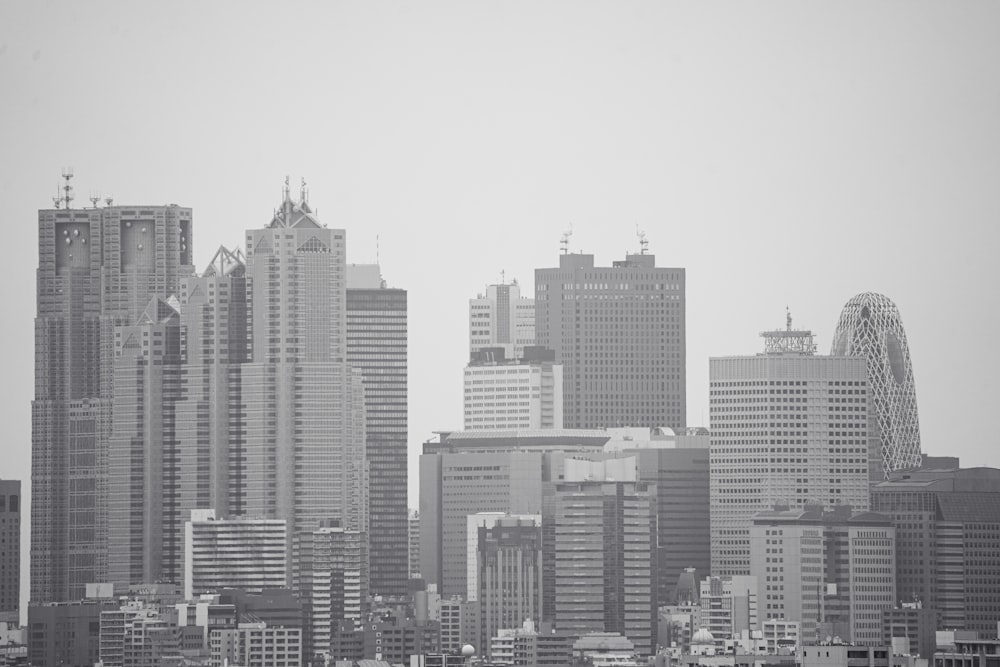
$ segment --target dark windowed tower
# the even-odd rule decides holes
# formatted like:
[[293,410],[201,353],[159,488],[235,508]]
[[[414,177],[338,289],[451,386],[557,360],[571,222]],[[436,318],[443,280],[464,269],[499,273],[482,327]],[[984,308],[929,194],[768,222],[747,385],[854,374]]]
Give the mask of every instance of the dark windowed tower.
[[407,382],[407,292],[402,289],[387,288],[376,265],[349,265],[347,272],[347,361],[353,368],[361,373],[365,396],[366,434],[366,452],[369,468],[369,548],[371,589],[374,594],[396,596],[406,595],[408,574],[407,461],[408,403]]
[[20,578],[21,482],[17,480],[0,480],[0,621],[6,620],[18,625],[20,609]]

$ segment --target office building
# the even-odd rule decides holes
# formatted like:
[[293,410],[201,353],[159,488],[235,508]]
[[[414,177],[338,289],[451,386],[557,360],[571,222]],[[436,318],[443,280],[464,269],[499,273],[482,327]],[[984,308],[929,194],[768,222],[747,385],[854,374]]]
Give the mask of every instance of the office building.
[[346,529],[366,532],[368,521],[368,474],[365,456],[365,416],[362,374],[349,367],[347,345],[345,231],[325,228],[312,213],[303,190],[300,201],[293,202],[286,183],[283,202],[267,227],[246,232],[246,266],[252,361],[242,365],[240,398],[237,419],[243,430],[235,474],[239,477],[242,495],[240,514],[284,520],[288,526],[292,585],[297,585],[298,542],[301,534],[315,529],[323,519],[338,518]]
[[872,509],[892,517],[898,540],[896,575],[898,599],[907,602],[919,601],[925,609],[935,609],[939,614],[938,627],[989,633],[996,632],[1000,609],[997,602],[1000,598],[1000,470],[993,468],[953,468],[901,471],[872,487]]
[[731,641],[741,636],[742,631],[759,629],[761,619],[758,586],[758,577],[739,575],[737,576],[713,576],[705,578],[700,585],[700,616],[698,628],[708,630],[717,648],[723,648],[726,641]]
[[920,603],[910,602],[891,609],[882,610],[882,645],[894,645],[901,640],[905,642],[905,653],[932,660],[936,645],[936,632],[938,625],[938,612],[933,609],[923,608]]
[[554,352],[535,346],[526,346],[521,358],[507,359],[502,348],[483,348],[474,354],[464,373],[464,423],[466,431],[511,429],[532,430],[551,428],[562,428],[562,367],[554,362]]
[[524,515],[542,514],[543,486],[558,480],[564,458],[583,453],[599,453],[609,436],[602,431],[574,431],[555,429],[544,429],[537,431],[495,431],[441,432],[436,441],[425,443],[420,460],[420,544],[421,574],[427,585],[436,585],[443,598],[467,595],[468,547],[468,516],[482,511]]
[[20,602],[21,484],[19,480],[0,480],[0,622],[9,622],[19,626]]
[[805,644],[820,642],[825,636],[836,636],[858,645],[875,646],[882,644],[882,611],[893,608],[896,598],[894,575],[895,557],[895,531],[889,517],[868,512],[852,513],[849,507],[842,506],[826,513],[814,507],[792,509],[780,508],[758,514],[751,529],[751,573],[757,580],[761,620],[777,619],[801,622],[801,638]]
[[195,510],[185,526],[184,595],[187,600],[206,593],[217,593],[227,588],[240,589],[249,592],[259,592],[268,588],[280,588],[288,586],[289,569],[287,561],[287,525],[285,519],[216,519],[213,510]]
[[865,292],[855,296],[846,303],[841,313],[833,339],[831,354],[837,356],[862,356],[867,362],[870,392],[880,446],[877,469],[873,469],[873,477],[884,476],[893,471],[920,466],[921,460],[920,432],[913,370],[906,337],[899,312],[895,304],[883,294]]
[[563,421],[566,428],[598,428],[629,426],[684,428],[686,424],[685,270],[681,268],[655,267],[655,255],[645,254],[645,244],[642,252],[614,262],[612,267],[595,267],[593,254],[561,254],[559,267],[535,270],[535,329],[537,344],[556,351],[556,362],[563,366]]
[[520,287],[515,279],[514,282],[489,285],[485,294],[478,294],[476,298],[469,300],[469,336],[470,358],[483,348],[503,348],[507,358],[518,358],[522,356],[524,347],[535,345],[535,299],[521,296]]
[[371,592],[378,595],[401,596],[407,591],[407,455],[408,419],[407,293],[404,289],[387,288],[377,265],[347,265],[347,362],[361,374],[365,397],[365,453],[369,468],[368,535],[370,544]]
[[192,210],[175,206],[109,206],[104,208],[72,209],[68,176],[62,207],[38,211],[39,261],[37,276],[37,314],[35,322],[35,392],[32,404],[31,601],[39,602],[81,599],[86,583],[107,580],[107,461],[110,432],[115,327],[134,325],[154,296],[176,294],[180,278],[192,272]]
[[300,588],[307,615],[305,642],[307,657],[329,653],[333,628],[342,620],[351,619],[360,625],[367,611],[369,590],[369,565],[367,536],[357,531],[345,530],[336,519],[321,522],[319,527],[301,536],[300,557]]
[[164,558],[166,551],[164,518],[176,496],[174,407],[179,396],[180,328],[177,302],[156,296],[152,298],[138,320],[130,325],[116,327],[113,366],[114,388],[111,413],[111,434],[107,450],[108,581],[125,585],[164,580]]
[[527,621],[538,621],[541,617],[542,593],[541,579],[542,567],[542,538],[540,518],[502,517],[490,527],[478,526],[478,599],[480,606],[481,627],[480,638],[493,638],[503,629],[517,629]]
[[483,654],[485,646],[484,642],[489,641],[481,633],[481,606],[479,602],[466,600],[459,596],[448,599],[438,601],[436,617],[439,624],[440,638],[439,649],[445,653],[458,653],[464,645],[470,644]]
[[554,529],[553,550],[543,555],[554,562],[554,596],[552,612],[555,627],[560,631],[579,636],[597,632],[619,633],[631,641],[639,655],[650,656],[655,648],[657,602],[655,595],[656,498],[654,485],[634,481],[635,461],[630,459],[610,462],[567,461],[566,481],[555,483],[553,501],[543,518],[543,526],[550,523]]
[[173,459],[175,473],[174,492],[164,503],[164,575],[167,580],[182,582],[184,525],[194,509],[213,509],[217,518],[242,515],[243,480],[239,474],[243,442],[242,423],[238,418],[241,395],[241,367],[249,358],[246,266],[242,252],[220,246],[202,274],[182,279],[179,296],[181,345],[180,396],[174,406],[174,435],[176,443]]
[[865,361],[862,357],[817,356],[811,332],[792,329],[790,315],[785,330],[762,332],[766,347],[763,355],[710,358],[711,486],[711,572],[716,575],[749,575],[749,530],[753,516],[780,502],[799,509],[809,503],[826,506],[849,505],[859,512],[868,510],[870,392]]
[[119,609],[119,602],[108,599],[84,599],[76,602],[32,603],[28,605],[28,660],[30,665],[64,665],[76,667],[90,667],[100,659],[100,624],[102,612]]
[[305,664],[303,658],[302,629],[297,627],[273,627],[266,622],[240,622],[236,627],[219,627],[210,629],[211,665],[238,665],[257,666],[282,665],[286,667],[300,667]]

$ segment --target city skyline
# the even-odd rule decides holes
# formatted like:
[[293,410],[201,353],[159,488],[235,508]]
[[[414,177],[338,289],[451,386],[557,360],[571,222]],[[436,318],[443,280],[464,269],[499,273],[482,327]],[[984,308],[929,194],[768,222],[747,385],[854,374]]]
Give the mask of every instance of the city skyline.
[[[990,408],[1000,397],[996,357],[956,354],[954,325],[992,332],[999,316],[988,306],[987,287],[999,281],[993,257],[1000,206],[992,187],[1000,180],[999,98],[986,83],[998,80],[997,7],[930,7],[901,30],[891,10],[800,8],[777,21],[773,9],[731,8],[736,17],[720,22],[702,8],[581,9],[576,24],[565,26],[568,5],[537,14],[529,30],[523,12],[443,6],[417,11],[337,10],[306,26],[289,11],[276,12],[259,32],[245,16],[213,7],[200,16],[117,6],[77,15],[31,7],[0,10],[10,32],[0,39],[0,78],[9,83],[10,105],[3,110],[6,158],[0,166],[0,187],[10,205],[12,258],[2,266],[8,309],[4,342],[15,351],[3,391],[4,421],[10,427],[4,478],[29,481],[33,289],[13,290],[31,283],[36,266],[34,218],[48,203],[62,166],[75,165],[78,207],[99,187],[123,204],[176,202],[192,209],[197,241],[193,264],[203,268],[216,249],[267,223],[285,173],[306,177],[326,225],[348,230],[348,263],[379,262],[390,286],[408,290],[410,321],[409,507],[417,507],[416,456],[431,431],[460,427],[469,297],[504,274],[529,288],[533,269],[558,262],[559,237],[572,226],[571,252],[593,252],[599,266],[639,249],[637,222],[660,263],[687,269],[687,424],[708,426],[708,357],[757,353],[757,331],[778,327],[788,305],[798,324],[817,332],[819,349],[830,349],[839,310],[850,296],[871,289],[891,297],[904,317],[920,397],[922,446],[930,454],[955,453],[968,466],[999,463],[988,442]],[[338,102],[329,118],[310,109],[303,120],[267,97],[284,80]],[[102,100],[66,111],[63,97],[97,100],[107,80],[125,82],[133,99],[159,101],[137,113]],[[278,25],[294,28],[308,47],[300,62],[275,51],[268,35]],[[223,58],[209,51],[209,35],[224,22],[244,35]],[[138,27],[156,24],[188,36],[192,53],[181,53]],[[87,34],[106,29],[119,37],[117,44],[83,42]],[[134,167],[132,145],[164,158]],[[178,86],[176,98],[159,99],[167,83]],[[236,106],[246,109],[247,120],[230,124]],[[511,37],[521,40],[515,54],[502,49]],[[444,55],[423,42],[438,39]]]

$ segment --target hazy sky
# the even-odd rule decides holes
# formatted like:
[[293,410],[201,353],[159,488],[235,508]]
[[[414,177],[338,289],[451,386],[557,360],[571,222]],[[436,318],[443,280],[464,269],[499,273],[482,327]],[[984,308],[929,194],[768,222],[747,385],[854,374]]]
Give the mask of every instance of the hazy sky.
[[687,268],[688,423],[708,424],[708,356],[755,353],[762,348],[758,331],[783,325],[786,304],[797,326],[813,328],[825,354],[842,305],[855,293],[872,289],[890,295],[901,311],[913,359],[925,452],[960,455],[966,465],[1000,465],[993,414],[1000,402],[997,299],[1000,204],[1000,2],[520,2],[130,3],[0,3],[0,196],[5,206],[7,259],[2,262],[4,367],[0,477],[29,479],[37,209],[50,207],[62,166],[73,166],[78,206],[97,191],[123,204],[177,204],[194,208],[195,261],[200,272],[219,244],[241,245],[244,230],[268,223],[286,174],[309,181],[311,203],[327,226],[347,228],[349,262],[373,262],[379,234],[381,265],[389,284],[410,291],[410,506],[416,506],[416,456],[430,432],[461,427],[462,368],[467,354],[467,300],[505,272],[533,290],[533,268],[557,265],[560,233],[573,224],[572,251],[592,252],[603,266],[637,249],[636,224],[646,231],[659,265]]

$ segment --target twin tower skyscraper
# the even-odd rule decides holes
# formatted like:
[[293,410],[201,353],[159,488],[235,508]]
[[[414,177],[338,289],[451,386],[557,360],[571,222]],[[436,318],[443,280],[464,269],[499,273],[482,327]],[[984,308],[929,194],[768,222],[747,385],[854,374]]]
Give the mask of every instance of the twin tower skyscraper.
[[[246,255],[221,247],[201,276],[193,271],[191,210],[173,205],[40,210],[39,216],[38,311],[36,321],[36,385],[32,411],[32,492],[31,601],[79,600],[90,582],[137,583],[183,580],[183,527],[193,509],[215,509],[216,515],[286,519],[293,581],[299,532],[314,529],[322,519],[337,519],[348,529],[371,534],[372,590],[388,595],[406,592],[406,292],[366,283],[349,297],[345,231],[322,226],[308,205],[304,187],[300,201],[293,201],[286,183],[283,201],[268,226],[246,232]],[[365,391],[387,397],[380,411],[366,410]],[[371,355],[366,335],[381,327],[379,355]],[[365,312],[352,319],[350,302]]]

